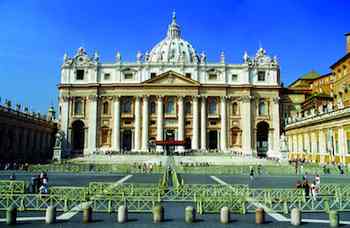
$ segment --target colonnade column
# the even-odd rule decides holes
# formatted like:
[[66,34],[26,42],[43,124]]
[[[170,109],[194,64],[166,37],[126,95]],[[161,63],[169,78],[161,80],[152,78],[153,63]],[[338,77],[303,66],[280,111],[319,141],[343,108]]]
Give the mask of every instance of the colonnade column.
[[326,138],[325,133],[323,129],[322,128],[319,132],[319,147],[320,159],[320,163],[324,163],[324,157],[327,152],[325,151],[327,151]]
[[149,105],[148,100],[148,96],[144,96],[143,98],[143,102],[142,123],[142,150],[144,151],[148,151],[148,140],[149,136],[148,131],[149,120],[148,107]]
[[136,96],[135,101],[135,118],[134,135],[134,146],[135,144],[134,150],[136,151],[140,151],[141,147],[140,140],[141,142],[141,105],[140,100],[142,99],[138,96]]
[[225,152],[227,149],[227,125],[226,123],[227,119],[226,102],[226,98],[227,97],[223,96],[219,99],[221,100],[220,104],[221,102],[221,125],[220,138],[221,144],[220,142],[220,147],[221,151]]
[[242,103],[241,104],[241,110],[242,110],[241,114],[243,134],[242,137],[242,149],[243,154],[248,155],[252,155],[252,142],[251,137],[252,139],[251,122],[251,96],[243,96],[241,99]]
[[293,135],[293,151],[291,151],[295,153],[298,152],[298,144],[297,135]]
[[[178,140],[184,140],[184,130],[185,126],[184,119],[184,101],[182,96],[179,96],[178,99]],[[184,150],[184,146],[178,146],[178,150],[181,152],[185,151]]]
[[345,156],[347,153],[346,148],[347,150],[346,145],[345,141],[346,142],[345,136],[344,129],[343,127],[339,127],[338,130],[338,145],[339,143],[338,148],[340,158],[341,156],[341,160],[345,165]]
[[317,148],[317,137],[315,132],[311,132],[311,152],[312,154],[316,154],[318,153]]
[[199,138],[199,118],[198,101],[198,97],[196,96],[195,95],[192,99],[193,113],[192,111],[193,116],[193,120],[192,125],[193,123],[192,130],[192,149],[194,150],[198,150],[199,146],[198,148],[199,142],[198,144]]
[[114,98],[113,107],[114,111],[113,112],[114,116],[113,117],[113,122],[112,139],[112,146],[113,150],[119,152],[120,150],[120,98],[119,96],[115,96]]
[[207,148],[207,120],[206,107],[207,101],[206,97],[203,96],[201,102],[201,150],[206,150]]
[[310,147],[309,135],[308,133],[304,133],[304,146],[306,153],[310,153],[311,148]]
[[[89,145],[89,151],[88,153],[92,154],[96,149],[96,138],[97,126],[96,128],[97,122],[97,102],[98,96],[96,95],[92,95],[94,96],[89,96],[90,103],[89,106],[90,106],[89,111],[89,141],[88,139]],[[85,152],[85,150],[83,151]],[[85,155],[87,154],[83,154]]]
[[[158,96],[157,105],[157,135],[156,139],[159,140],[163,140],[163,98],[162,96]],[[163,147],[158,145],[157,147],[157,151],[159,152],[163,152]]]
[[303,135],[302,134],[298,134],[298,153],[304,152],[303,147]]

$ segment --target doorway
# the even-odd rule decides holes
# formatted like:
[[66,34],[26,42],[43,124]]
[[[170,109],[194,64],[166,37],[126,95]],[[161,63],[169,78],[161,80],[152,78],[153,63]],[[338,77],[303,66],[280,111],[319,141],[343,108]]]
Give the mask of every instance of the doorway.
[[72,141],[73,153],[76,154],[83,154],[84,147],[85,141],[85,127],[84,123],[80,120],[76,120],[78,121],[73,122],[72,127]]
[[218,137],[217,130],[210,130],[208,136],[209,136],[209,140],[208,145],[210,150],[214,150],[217,149],[218,139]]
[[132,145],[132,133],[130,129],[127,129],[123,131],[122,136],[122,149],[124,153],[128,151],[131,151]]
[[257,156],[260,157],[265,157],[267,156],[268,146],[268,140],[269,124],[263,121],[264,122],[259,122],[257,125],[256,137],[257,145]]

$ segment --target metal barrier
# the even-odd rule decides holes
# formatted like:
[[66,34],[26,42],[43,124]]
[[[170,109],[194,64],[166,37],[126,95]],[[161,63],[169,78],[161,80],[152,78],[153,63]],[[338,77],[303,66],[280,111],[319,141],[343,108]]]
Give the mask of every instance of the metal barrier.
[[26,188],[26,185],[24,181],[11,181],[1,180],[0,183],[0,194],[15,194],[24,193]]

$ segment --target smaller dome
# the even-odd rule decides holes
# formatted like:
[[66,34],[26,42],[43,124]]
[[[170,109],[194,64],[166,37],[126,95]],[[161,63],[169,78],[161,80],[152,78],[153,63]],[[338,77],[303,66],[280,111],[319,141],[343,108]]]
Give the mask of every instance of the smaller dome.
[[182,39],[180,35],[181,35],[180,26],[176,22],[176,17],[174,12],[173,14],[172,22],[169,26],[166,38],[161,41],[156,45],[154,46],[149,55],[148,62],[152,62],[156,63],[163,62],[186,63],[198,63],[198,57],[195,50],[190,43]]

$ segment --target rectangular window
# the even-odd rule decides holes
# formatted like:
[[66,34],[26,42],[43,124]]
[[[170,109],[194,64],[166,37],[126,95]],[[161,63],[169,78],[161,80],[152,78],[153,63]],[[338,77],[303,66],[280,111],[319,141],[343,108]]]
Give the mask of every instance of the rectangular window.
[[258,71],[258,81],[265,81],[265,71]]
[[76,73],[76,80],[84,80],[84,70],[77,70]]
[[149,78],[153,79],[152,78],[156,77],[156,73],[151,73],[151,77]]
[[109,80],[110,78],[110,73],[105,73],[104,76],[104,80]]
[[133,79],[133,74],[131,73],[125,73],[124,75],[124,79],[129,80]]
[[217,74],[209,74],[209,80],[216,80],[217,78]]
[[232,81],[235,81],[233,82],[238,81],[238,75],[236,74],[232,74]]
[[186,72],[185,77],[190,78],[191,78],[191,73],[187,73]]

